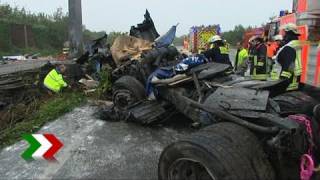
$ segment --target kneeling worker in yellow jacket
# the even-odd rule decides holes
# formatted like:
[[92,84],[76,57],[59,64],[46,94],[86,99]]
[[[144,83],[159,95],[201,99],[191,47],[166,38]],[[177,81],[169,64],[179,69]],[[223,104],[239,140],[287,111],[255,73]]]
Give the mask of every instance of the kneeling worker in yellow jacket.
[[59,93],[63,87],[64,88],[68,86],[68,85],[64,80],[62,74],[64,74],[66,70],[66,66],[65,65],[61,65],[56,68],[51,70],[47,75],[44,80],[44,86],[50,90],[56,93]]

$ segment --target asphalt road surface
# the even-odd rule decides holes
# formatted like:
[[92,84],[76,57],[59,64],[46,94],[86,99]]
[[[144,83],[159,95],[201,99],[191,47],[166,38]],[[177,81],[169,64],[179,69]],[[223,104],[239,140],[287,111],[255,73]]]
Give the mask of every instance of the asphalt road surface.
[[148,180],[157,179],[157,167],[158,159],[164,147],[181,137],[189,133],[188,128],[161,127],[153,128],[144,127],[134,124],[122,122],[107,122],[99,120],[93,116],[97,108],[87,105],[82,107],[77,108],[72,112],[65,115],[53,122],[49,123],[42,128],[38,133],[53,133],[63,142],[64,146],[56,155],[57,163],[53,163],[38,160],[29,162],[24,161],[20,156],[28,146],[27,142],[21,141],[0,151],[0,179],[108,179],[120,180],[127,179]]

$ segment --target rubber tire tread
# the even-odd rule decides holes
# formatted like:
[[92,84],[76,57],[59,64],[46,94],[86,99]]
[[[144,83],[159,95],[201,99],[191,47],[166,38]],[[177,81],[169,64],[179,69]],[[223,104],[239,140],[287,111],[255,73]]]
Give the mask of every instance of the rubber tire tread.
[[273,100],[277,102],[279,105],[282,113],[283,112],[290,112],[293,114],[306,114],[310,115],[312,112],[313,107],[319,102],[315,100],[315,99],[303,92],[298,91],[294,91],[292,92],[288,92],[278,96],[274,97]]
[[135,78],[131,76],[124,76],[120,78],[113,84],[112,88],[113,94],[114,94],[116,90],[123,89],[129,90],[129,91],[133,93],[133,95],[138,99],[136,100],[141,100],[146,98],[146,94],[145,89],[141,82],[140,82]]
[[255,179],[255,172],[250,168],[250,163],[248,159],[240,153],[237,148],[224,138],[221,138],[221,136],[213,135],[207,136],[200,133],[196,133],[190,137],[186,138],[181,141],[174,143],[167,147],[162,153],[159,162],[158,166],[158,170],[159,180],[163,180],[168,179],[167,174],[167,168],[177,159],[181,158],[185,158],[185,151],[189,150],[185,148],[187,145],[192,146],[194,152],[198,152],[191,155],[195,159],[200,158],[205,156],[211,159],[204,159],[202,163],[209,169],[214,173],[215,172],[219,171],[218,175],[219,174],[224,176],[218,176],[218,179],[239,180]]
[[250,162],[251,167],[255,171],[257,180],[275,180],[275,172],[266,154],[263,149],[261,144],[253,133],[247,129],[233,123],[223,122],[225,123],[219,123],[205,128],[198,133],[208,136],[217,135],[227,139],[231,144],[237,148],[240,153],[244,155],[248,158]]

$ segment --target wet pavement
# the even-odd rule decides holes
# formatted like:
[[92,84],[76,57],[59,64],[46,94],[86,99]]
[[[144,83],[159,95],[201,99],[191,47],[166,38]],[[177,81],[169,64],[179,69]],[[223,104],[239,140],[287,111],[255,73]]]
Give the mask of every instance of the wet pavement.
[[135,179],[139,180],[148,179],[148,180],[157,179],[157,162],[162,150],[166,146],[189,132],[188,128],[158,127],[150,128],[123,122],[108,122],[102,121],[94,117],[93,114],[97,109],[95,107],[87,105],[76,109],[72,112],[65,115],[53,122],[49,123],[42,128],[38,133],[53,133],[63,142],[64,146],[56,155],[58,162],[54,163],[45,161],[40,161],[26,162],[19,156],[28,146],[26,142],[22,141],[4,149],[0,153],[0,179],[113,179]]

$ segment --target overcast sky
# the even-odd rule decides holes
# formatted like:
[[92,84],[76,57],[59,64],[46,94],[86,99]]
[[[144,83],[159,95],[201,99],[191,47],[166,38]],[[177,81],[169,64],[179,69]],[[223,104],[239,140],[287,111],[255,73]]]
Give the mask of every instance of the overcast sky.
[[[146,8],[149,9],[151,15],[155,23],[156,27],[161,34],[167,31],[174,24],[180,23],[177,31],[178,35],[186,34],[191,26],[196,25],[220,24],[223,31],[232,29],[235,25],[240,24],[246,26],[250,25],[255,26],[266,22],[271,16],[278,15],[280,10],[292,8],[292,0],[204,0],[82,0],[83,23],[88,29],[98,31],[104,30],[108,32],[113,31],[124,31],[128,32],[131,26],[141,22],[143,19],[143,15]],[[43,12],[51,14],[59,7],[62,7],[65,12],[68,11],[68,0],[0,0],[1,3],[8,3],[20,7],[24,7],[28,10],[34,12]]]

